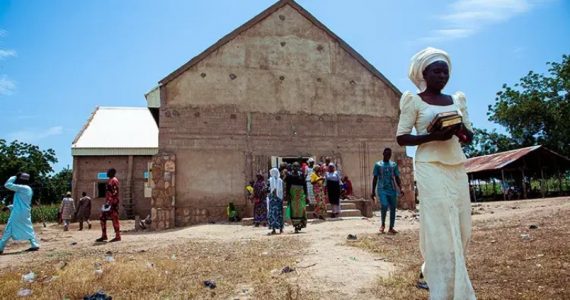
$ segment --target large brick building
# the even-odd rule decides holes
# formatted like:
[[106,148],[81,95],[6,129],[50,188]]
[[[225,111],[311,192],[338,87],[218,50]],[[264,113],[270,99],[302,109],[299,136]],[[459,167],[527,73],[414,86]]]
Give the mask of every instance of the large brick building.
[[372,165],[380,159],[383,147],[392,147],[395,159],[400,161],[407,197],[402,201],[404,208],[413,206],[413,199],[411,159],[406,157],[405,148],[397,145],[395,139],[400,91],[374,67],[342,40],[294,1],[282,0],[261,13],[161,80],[158,87],[147,95],[148,106],[157,122],[159,130],[158,154],[154,156],[151,177],[153,226],[159,229],[225,218],[225,208],[231,200],[246,212],[250,210],[244,196],[244,186],[259,171],[265,172],[279,161],[297,157],[314,157],[318,160],[329,155],[337,162],[343,173],[351,178],[356,196],[366,197],[371,193]]

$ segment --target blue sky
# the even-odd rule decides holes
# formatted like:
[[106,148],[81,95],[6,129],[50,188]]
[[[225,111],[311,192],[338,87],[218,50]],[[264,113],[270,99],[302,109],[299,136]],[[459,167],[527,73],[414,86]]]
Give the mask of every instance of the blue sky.
[[[270,0],[224,0],[210,1],[158,0],[36,1],[0,0],[0,138],[11,140],[16,139],[55,149],[60,162],[55,166],[56,171],[72,163],[70,151],[71,142],[96,106],[146,106],[144,94],[172,71],[275,2]],[[438,47],[450,52],[453,67],[452,76],[446,92],[464,91],[468,98],[471,117],[476,127],[493,128],[497,126],[487,121],[486,112],[503,83],[513,84],[530,70],[545,72],[547,61],[560,61],[562,54],[570,54],[570,1],[558,0],[458,0],[454,1],[300,0],[298,2],[373,64],[402,91],[416,89],[407,78],[409,59],[416,52],[427,46]]]

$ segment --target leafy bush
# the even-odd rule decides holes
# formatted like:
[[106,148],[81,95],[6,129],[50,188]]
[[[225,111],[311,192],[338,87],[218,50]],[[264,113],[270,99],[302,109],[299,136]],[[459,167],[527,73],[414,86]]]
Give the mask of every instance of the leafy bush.
[[[48,222],[57,222],[57,218],[59,209],[59,205],[47,205],[33,206],[31,211],[32,221],[35,223],[43,221]],[[0,212],[0,224],[5,224],[8,220],[9,216],[9,212]]]

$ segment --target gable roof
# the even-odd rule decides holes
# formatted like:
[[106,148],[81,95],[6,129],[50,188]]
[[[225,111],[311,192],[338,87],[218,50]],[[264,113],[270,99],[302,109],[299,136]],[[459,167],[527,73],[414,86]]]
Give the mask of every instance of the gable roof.
[[532,146],[498,153],[470,158],[465,162],[465,166],[467,173],[476,173],[486,171],[494,171],[502,169],[516,162],[526,156],[539,150],[544,151],[544,154],[551,156],[557,159],[557,162],[562,165],[570,165],[570,159],[553,151],[546,148],[541,145],[535,145],[537,146]]
[[339,44],[341,48],[345,50],[351,56],[370,72],[390,87],[395,92],[398,97],[402,94],[400,90],[388,80],[385,76],[349,45],[328,28],[310,13],[293,0],[280,0],[241,26],[222,38],[217,42],[168,75],[158,83],[162,85],[166,84],[177,77],[196,64],[224,45],[266,18],[284,6],[289,5],[316,26],[326,33]]
[[72,155],[76,156],[87,155],[155,155],[158,151],[158,128],[154,119],[148,108],[142,107],[97,107],[72,143]]

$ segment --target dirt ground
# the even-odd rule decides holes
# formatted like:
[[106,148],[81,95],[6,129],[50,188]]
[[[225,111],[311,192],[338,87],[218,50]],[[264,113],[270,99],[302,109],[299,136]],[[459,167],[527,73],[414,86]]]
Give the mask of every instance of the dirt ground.
[[[133,232],[134,222],[128,221],[122,222],[123,240],[117,243],[98,244],[93,242],[100,234],[99,225],[95,223],[92,230],[77,231],[77,224],[72,224],[70,231],[64,233],[60,225],[36,226],[36,232],[41,242],[41,251],[33,253],[22,252],[30,245],[26,243],[10,243],[0,258],[0,298],[15,298],[19,289],[28,288],[33,292],[32,298],[52,299],[66,297],[74,299],[102,288],[117,299],[136,299],[143,294],[145,299],[182,299],[193,298],[212,299],[358,299],[426,299],[428,294],[415,288],[416,272],[420,262],[417,232],[419,225],[417,212],[399,211],[396,226],[401,233],[393,237],[377,234],[379,219],[347,218],[342,220],[310,223],[301,234],[293,234],[293,227],[287,226],[283,235],[267,236],[267,229],[231,224],[209,224],[159,232]],[[474,235],[467,262],[476,291],[480,299],[569,299],[570,291],[567,287],[570,282],[570,227],[568,220],[570,209],[570,198],[553,198],[549,199],[473,204]],[[93,277],[93,264],[99,264],[116,275],[109,278]],[[221,282],[213,291],[202,286],[202,280],[215,277]],[[39,278],[34,283],[23,283],[21,276],[31,271],[37,273]],[[115,284],[112,279],[122,272],[126,275],[121,285]],[[109,251],[117,260],[106,266],[105,256]],[[295,272],[281,274],[281,269],[289,265]],[[148,271],[150,263],[153,270],[164,270],[162,276]],[[357,235],[357,242],[347,241],[347,234]],[[73,283],[67,286],[61,282],[67,275]],[[530,270],[535,276],[522,276],[520,272]],[[492,293],[498,289],[503,289],[509,293]],[[536,225],[539,229],[529,229],[529,225]],[[139,271],[145,275],[131,277]],[[551,281],[554,274],[559,281]]]

